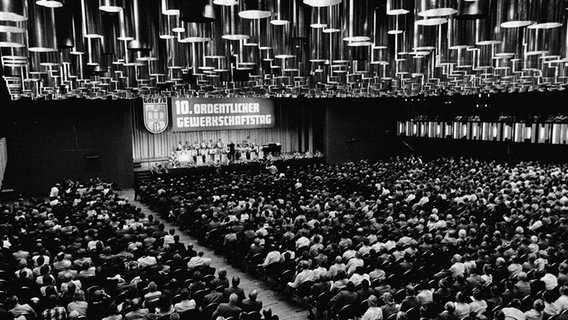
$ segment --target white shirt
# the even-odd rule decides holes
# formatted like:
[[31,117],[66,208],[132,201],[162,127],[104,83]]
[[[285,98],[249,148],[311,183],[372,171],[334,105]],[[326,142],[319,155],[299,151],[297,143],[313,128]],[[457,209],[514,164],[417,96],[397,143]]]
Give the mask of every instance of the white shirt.
[[362,320],[382,320],[383,316],[382,311],[382,309],[378,307],[369,307],[361,319]]

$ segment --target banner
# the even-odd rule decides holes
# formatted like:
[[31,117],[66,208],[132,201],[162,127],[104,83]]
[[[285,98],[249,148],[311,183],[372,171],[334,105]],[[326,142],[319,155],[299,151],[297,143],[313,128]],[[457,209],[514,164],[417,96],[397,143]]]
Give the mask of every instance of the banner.
[[143,98],[143,107],[144,125],[148,131],[154,134],[158,134],[164,132],[168,126],[167,97],[159,97],[155,98]]
[[181,98],[175,97],[171,99],[172,125],[172,131],[194,131],[217,130],[244,129],[267,128],[274,127],[274,108],[273,101],[269,99],[257,98]]

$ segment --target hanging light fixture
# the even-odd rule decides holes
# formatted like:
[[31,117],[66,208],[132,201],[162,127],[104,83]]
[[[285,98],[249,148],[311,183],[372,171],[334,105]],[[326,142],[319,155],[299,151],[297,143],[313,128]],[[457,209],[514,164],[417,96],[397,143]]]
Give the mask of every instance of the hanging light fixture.
[[238,14],[240,18],[247,19],[263,19],[271,17],[272,12],[268,0],[239,0],[239,12]]
[[453,15],[457,13],[457,7],[456,0],[416,0],[416,11],[418,16],[427,18],[436,17],[448,17]]
[[28,50],[32,52],[48,52],[57,50],[55,15],[54,9],[33,4],[28,7],[30,19],[28,21],[28,39],[29,43]]
[[243,32],[243,26],[238,19],[239,19],[236,5],[222,5],[222,12],[221,21],[223,29],[222,38],[228,40],[239,40],[246,39],[250,37]]
[[60,8],[64,6],[65,0],[39,0],[35,1],[36,4],[42,6],[49,8]]
[[291,22],[292,7],[292,2],[285,0],[273,0],[272,2],[273,6],[272,11],[274,12],[274,16],[271,18],[270,23],[275,25],[286,24]]
[[27,0],[0,0],[0,21],[8,21],[17,22],[26,21],[28,16],[27,13]]
[[152,6],[153,0],[129,0],[127,4],[125,16],[130,16],[132,20],[132,35],[134,39],[128,42],[128,50],[146,51],[151,49],[151,33],[154,31],[150,29],[151,23],[151,16],[150,11],[155,6]]
[[507,0],[505,1],[499,1],[498,4],[500,11],[502,15],[502,20],[500,24],[500,28],[520,28],[528,26],[535,23],[535,21],[531,20],[530,13],[530,7],[531,1],[519,0]]
[[344,24],[343,31],[344,29],[343,40],[349,42],[366,41],[370,40],[370,26],[369,22],[371,18],[370,16],[373,10],[370,10],[369,0],[346,0],[343,2],[344,6]]
[[123,10],[122,0],[99,0],[99,10],[110,13],[117,13]]

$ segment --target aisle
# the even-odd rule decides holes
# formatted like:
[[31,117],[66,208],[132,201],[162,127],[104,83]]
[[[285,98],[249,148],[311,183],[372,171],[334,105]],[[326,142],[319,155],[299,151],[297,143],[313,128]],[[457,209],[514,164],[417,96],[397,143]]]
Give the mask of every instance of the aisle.
[[223,256],[214,254],[212,249],[199,245],[197,239],[188,235],[170,222],[160,218],[158,214],[152,211],[144,204],[138,201],[134,201],[134,192],[131,188],[118,192],[122,196],[128,198],[130,202],[142,208],[142,212],[147,215],[151,214],[157,219],[165,224],[165,230],[175,229],[180,238],[180,242],[185,244],[192,243],[194,250],[205,252],[204,256],[212,259],[211,266],[218,270],[222,268],[226,268],[228,277],[239,276],[241,280],[241,286],[248,298],[248,293],[255,287],[258,292],[258,300],[263,302],[263,308],[271,308],[273,314],[278,315],[281,320],[303,320],[307,319],[308,312],[304,309],[287,301],[281,294],[269,289],[267,285],[262,281],[254,278],[248,274],[227,264]]

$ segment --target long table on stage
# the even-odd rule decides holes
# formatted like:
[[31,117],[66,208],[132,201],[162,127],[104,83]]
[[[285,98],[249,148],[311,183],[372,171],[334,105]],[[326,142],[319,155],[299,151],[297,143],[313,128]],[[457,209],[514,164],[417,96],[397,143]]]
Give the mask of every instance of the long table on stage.
[[254,161],[216,165],[208,165],[192,166],[168,168],[168,173],[163,173],[159,174],[152,172],[153,176],[159,175],[164,176],[173,176],[198,175],[212,173],[235,172],[248,172],[255,173],[266,172],[266,166],[268,162],[273,163],[278,169],[281,172],[288,166],[293,169],[307,166],[315,164],[321,164],[325,163],[325,157],[321,156],[319,157],[308,157],[286,158],[280,158],[268,160],[259,159]]

